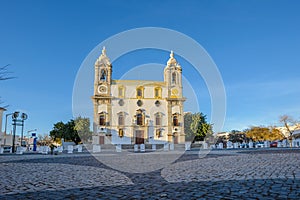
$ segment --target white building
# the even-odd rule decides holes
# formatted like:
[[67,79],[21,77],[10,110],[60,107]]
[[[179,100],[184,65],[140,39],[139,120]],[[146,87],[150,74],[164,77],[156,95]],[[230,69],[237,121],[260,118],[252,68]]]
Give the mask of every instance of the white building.
[[[281,127],[276,127],[276,129],[278,129],[285,137],[289,137],[290,135],[290,133],[285,126]],[[290,131],[293,132],[293,135],[298,133],[298,132],[300,129],[300,124],[296,124],[294,125],[289,127]]]
[[182,68],[174,57],[173,51],[171,52],[170,57],[164,70],[164,81],[127,80],[112,80],[112,66],[108,57],[107,57],[105,48],[103,48],[102,53],[95,63],[94,95],[92,97],[94,108],[94,129],[93,144],[150,144],[170,142],[171,143],[185,143],[183,108],[183,104],[185,100],[182,94]]

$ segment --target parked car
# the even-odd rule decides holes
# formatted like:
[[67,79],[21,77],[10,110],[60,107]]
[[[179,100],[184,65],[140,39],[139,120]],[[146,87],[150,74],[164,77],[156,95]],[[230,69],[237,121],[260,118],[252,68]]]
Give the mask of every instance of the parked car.
[[278,143],[279,142],[271,142],[270,145],[270,147],[277,147]]

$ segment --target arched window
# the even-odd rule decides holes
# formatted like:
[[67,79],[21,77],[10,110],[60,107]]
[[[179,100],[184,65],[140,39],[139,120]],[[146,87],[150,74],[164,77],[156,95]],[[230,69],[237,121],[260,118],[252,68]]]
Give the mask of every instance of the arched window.
[[143,114],[142,110],[137,110],[136,119],[136,124],[139,125],[144,125],[144,112]]
[[102,68],[100,75],[100,81],[106,81],[106,71],[103,69]]
[[162,124],[162,117],[161,113],[156,113],[155,116],[155,125],[157,126],[161,126]]
[[174,114],[173,117],[173,126],[179,126],[178,114]]
[[120,113],[118,116],[118,125],[120,126],[124,126],[125,124],[125,118],[123,113]]
[[176,84],[176,78],[177,80],[176,74],[174,71],[172,74],[172,84]]
[[99,125],[101,126],[105,126],[106,124],[105,113],[101,113],[99,119]]
[[140,112],[138,115],[137,113],[137,125],[143,125],[143,116]]
[[137,96],[138,98],[142,98],[143,96],[143,92],[142,88],[137,88]]

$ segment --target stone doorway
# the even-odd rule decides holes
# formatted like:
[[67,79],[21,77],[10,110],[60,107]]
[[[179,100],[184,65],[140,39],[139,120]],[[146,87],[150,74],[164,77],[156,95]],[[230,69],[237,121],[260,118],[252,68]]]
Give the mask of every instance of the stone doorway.
[[99,144],[104,144],[104,136],[99,136]]
[[178,144],[178,134],[179,133],[175,132],[173,138],[173,140],[174,144]]
[[135,135],[135,144],[144,144],[144,131],[142,130],[136,130]]

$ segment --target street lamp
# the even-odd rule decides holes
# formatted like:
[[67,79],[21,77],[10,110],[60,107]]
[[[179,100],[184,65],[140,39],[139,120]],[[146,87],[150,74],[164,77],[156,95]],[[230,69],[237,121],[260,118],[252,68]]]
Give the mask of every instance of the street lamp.
[[15,150],[15,140],[16,130],[16,126],[22,126],[21,139],[21,145],[22,147],[23,137],[24,123],[24,119],[25,121],[28,117],[27,114],[23,113],[21,115],[21,119],[18,119],[19,115],[20,112],[15,112],[12,114],[13,128],[13,144],[12,151],[14,154]]

